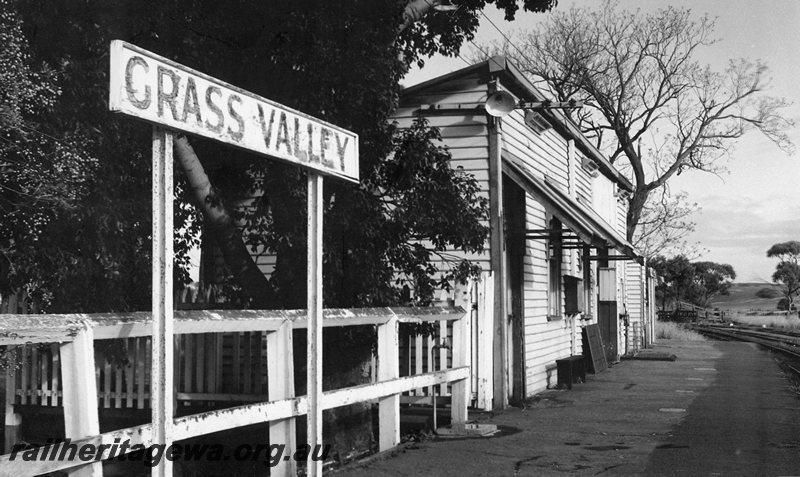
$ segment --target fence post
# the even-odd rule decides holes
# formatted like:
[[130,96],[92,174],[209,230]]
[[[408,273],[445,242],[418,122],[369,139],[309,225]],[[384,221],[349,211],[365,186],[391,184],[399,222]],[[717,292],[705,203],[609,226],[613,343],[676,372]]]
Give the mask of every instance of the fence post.
[[[447,321],[439,321],[439,344],[443,345],[447,344],[448,330],[448,326]],[[447,363],[448,357],[446,352],[441,352],[444,350],[439,349],[438,357],[439,359],[439,370],[447,369]],[[445,382],[440,384],[438,392],[440,396],[447,396],[448,384]],[[431,369],[435,371],[435,366]]]
[[[95,379],[95,365],[93,341],[93,331],[90,324],[86,324],[84,328],[74,337],[73,341],[60,344],[60,350],[62,366],[63,396],[62,400],[64,411],[65,437],[74,440],[99,434],[99,425],[97,387]],[[75,468],[67,473],[72,477],[102,477],[102,462],[97,462]]]
[[7,360],[7,367],[5,371],[5,421],[4,434],[5,452],[9,453],[14,444],[18,443],[21,439],[20,429],[22,422],[21,414],[15,413],[14,407],[16,399],[16,381],[17,375],[14,369],[16,365],[20,362],[20,355],[19,348],[15,346],[9,346],[6,352]]
[[[268,393],[270,401],[294,397],[293,337],[292,324],[289,320],[285,320],[276,331],[267,334],[268,378]],[[294,455],[296,443],[296,422],[294,418],[279,420],[274,420],[269,422],[269,439],[270,445],[285,445],[283,455]],[[284,477],[295,476],[297,472],[295,459],[284,460],[280,459],[278,463],[270,469],[270,475],[274,477]]]
[[483,272],[479,283],[477,304],[478,308],[476,329],[477,335],[477,370],[472,370],[478,375],[477,386],[477,407],[488,411],[492,410],[494,385],[493,374],[493,339],[494,341],[493,314],[494,307],[493,276],[488,272]]
[[[471,356],[471,338],[470,334],[471,328],[471,293],[472,285],[471,281],[465,285],[457,284],[455,292],[455,305],[462,307],[465,311],[464,316],[458,320],[454,321],[453,327],[452,366],[456,368],[470,366]],[[470,387],[471,378],[468,378],[453,382],[451,386],[451,428],[456,432],[464,430],[468,416],[467,410],[471,396]]]
[[[378,326],[378,382],[399,378],[399,353],[398,320],[397,316],[393,314],[386,323]],[[393,394],[379,400],[379,451],[387,451],[400,443],[400,394]]]
[[[21,347],[15,347],[9,346],[6,351],[7,363],[7,368],[5,371],[5,400],[4,429],[4,450],[6,453],[10,452],[13,445],[21,441],[21,434],[20,432],[22,421],[21,415],[14,412],[14,405],[16,401],[16,372],[23,372],[21,360],[22,352]],[[0,296],[0,313],[7,314],[24,314],[26,310],[20,310],[17,306],[21,292],[17,292],[6,295]],[[14,370],[12,366],[19,369]]]

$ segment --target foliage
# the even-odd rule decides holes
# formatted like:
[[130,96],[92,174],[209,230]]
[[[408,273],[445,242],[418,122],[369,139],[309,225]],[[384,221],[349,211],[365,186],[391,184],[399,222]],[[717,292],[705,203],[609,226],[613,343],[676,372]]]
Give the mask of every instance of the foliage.
[[708,307],[714,296],[728,294],[733,281],[737,275],[731,265],[705,261],[691,262],[687,257],[680,255],[669,258],[660,255],[653,258],[648,264],[655,269],[662,281],[656,287],[656,298],[661,304],[661,309],[666,309],[668,304],[675,306],[679,302],[688,302],[701,307]]
[[[409,62],[420,53],[404,40],[413,28],[405,30],[399,42],[393,24],[399,13],[394,3],[390,9],[373,2],[354,2],[346,8],[325,4],[314,4],[314,8],[294,7],[270,14],[270,24],[258,26],[265,43],[252,46],[245,53],[225,45],[239,45],[246,29],[215,31],[214,35],[195,39],[202,52],[224,50],[210,68],[236,73],[235,84],[357,132],[360,137],[361,186],[330,180],[325,183],[325,274],[326,306],[348,306],[397,303],[398,288],[390,286],[394,276],[391,264],[410,274],[422,302],[430,298],[433,269],[428,262],[431,252],[447,245],[460,249],[456,234],[484,233],[474,223],[471,230],[435,231],[431,228],[466,224],[477,215],[467,209],[481,204],[449,199],[470,194],[468,180],[454,180],[449,186],[443,182],[458,178],[454,175],[420,176],[405,190],[386,190],[380,176],[388,171],[384,158],[401,155],[395,129],[386,121],[399,95],[398,82]],[[208,164],[215,187],[230,206],[258,195],[238,217],[244,225],[245,242],[255,252],[269,251],[277,255],[277,267],[260,294],[250,294],[253,307],[302,307],[305,303],[305,174],[297,168],[223,151],[195,141],[198,154]],[[449,203],[463,210],[446,209],[443,205],[413,212],[388,204],[398,197],[384,197],[384,193],[426,197],[419,205]],[[214,26],[208,18],[188,18],[192,31],[206,31]],[[429,223],[420,223],[443,211],[466,220],[449,224],[437,218]],[[438,236],[433,248],[403,243],[410,237],[422,239]],[[441,39],[442,46],[451,43],[449,30]],[[391,211],[394,222],[384,223],[387,210]],[[412,222],[408,220],[409,214],[425,212]],[[250,64],[246,72],[237,72],[243,62]],[[446,192],[450,195],[433,200],[432,196]],[[217,154],[227,156],[225,163],[215,158]],[[424,52],[434,44],[425,39]],[[246,18],[259,17],[258,13],[250,12]],[[325,71],[324,75],[308,74],[312,71]]]
[[[31,2],[6,2],[3,6],[4,80],[15,84],[1,88],[9,95],[3,98],[3,137],[3,158],[5,166],[0,185],[6,193],[3,228],[4,293],[25,288],[44,312],[88,312],[145,309],[150,308],[150,220],[149,128],[111,115],[107,107],[108,33],[103,28],[114,26],[107,16],[121,5],[96,6],[91,3],[51,2],[46,10]],[[196,228],[188,219],[194,214],[189,208],[177,206],[175,225],[185,233],[176,243],[179,282],[186,275],[179,273]],[[145,20],[132,15],[129,27],[138,28]]]
[[705,261],[699,261],[692,264],[694,271],[694,276],[691,301],[699,306],[708,307],[713,297],[719,295],[728,295],[732,282],[736,277],[736,273],[731,265]]
[[720,160],[729,155],[736,140],[750,130],[758,130],[787,152],[794,148],[785,132],[794,124],[782,113],[788,105],[786,100],[765,95],[767,67],[761,62],[731,60],[724,72],[717,72],[695,60],[696,51],[713,43],[714,21],[706,16],[695,18],[689,10],[669,6],[651,14],[622,10],[615,0],[606,0],[595,8],[577,7],[553,13],[538,29],[520,33],[512,45],[496,44],[494,50],[504,50],[540,86],[561,102],[572,98],[584,101],[586,107],[573,115],[588,136],[593,137],[597,145],[609,153],[611,161],[627,169],[636,184],[627,213],[627,238],[633,241],[649,197],[663,188],[672,177],[687,170],[717,172],[724,169]]
[[800,259],[800,241],[786,241],[788,242],[777,243],[771,246],[767,253],[767,257],[776,257],[782,262],[787,262],[797,263]]
[[16,10],[16,2],[5,0],[0,3],[0,145],[0,207],[3,217],[0,227],[0,294],[7,295],[24,287],[37,302],[44,305],[53,300],[58,288],[64,285],[63,276],[53,277],[54,270],[65,270],[77,263],[75,256],[64,250],[54,250],[54,230],[58,229],[63,216],[72,214],[89,191],[89,178],[96,169],[96,160],[82,150],[88,140],[77,130],[58,131],[42,120],[53,112],[62,94],[59,84],[60,72],[32,59],[30,46],[23,33],[23,24]]
[[794,298],[800,294],[800,241],[786,241],[788,242],[777,243],[771,246],[767,253],[767,257],[779,258],[779,262],[776,266],[776,270],[772,276],[773,282],[780,284],[784,298],[783,303],[783,308],[779,302],[779,309],[788,310],[794,309]]
[[679,301],[685,300],[687,292],[692,286],[694,271],[690,261],[684,256],[680,255],[674,257],[668,258],[658,255],[648,262],[648,265],[655,270],[660,279],[656,289],[656,300],[661,303],[661,309],[665,310],[669,304],[673,306]]
[[766,299],[776,298],[780,296],[780,292],[774,288],[770,287],[766,287],[758,290],[755,295],[756,297]]
[[[470,204],[429,200],[433,193],[471,193],[469,180],[456,173],[446,176],[437,169],[445,152],[430,150],[414,164],[415,174],[437,173],[408,190],[377,190],[392,171],[383,163],[403,141],[387,120],[400,94],[399,81],[410,65],[435,52],[454,54],[477,27],[480,10],[492,2],[512,18],[518,7],[540,12],[553,7],[554,0],[466,0],[455,13],[433,12],[428,1],[409,17],[411,2],[352,0],[345,2],[239,2],[235,8],[223,3],[184,1],[170,2],[114,0],[110,2],[54,0],[44,9],[32,2],[4,2],[2,69],[2,175],[4,219],[0,236],[3,290],[25,288],[46,298],[46,311],[107,311],[149,308],[150,217],[149,126],[107,112],[108,46],[111,39],[123,39],[261,95],[358,132],[360,136],[361,175],[373,182],[356,186],[334,181],[326,182],[326,304],[343,306],[397,302],[399,294],[386,265],[398,266],[419,282],[419,299],[424,302],[440,278],[427,272],[422,262],[443,252],[443,246],[472,250],[484,231],[474,219],[482,215],[480,201]],[[267,231],[264,237],[245,237],[251,246],[267,243],[279,252],[278,266],[266,293],[248,297],[255,306],[302,306],[299,297],[305,287],[304,176],[299,170],[196,139],[193,143],[223,203],[233,208],[254,193],[264,193],[256,208],[239,218]],[[204,223],[187,199],[176,204],[176,281],[186,281],[187,251],[198,242]],[[377,215],[391,209],[381,194],[404,204],[385,221]],[[185,179],[176,173],[177,196],[184,200]],[[409,218],[427,203],[432,206],[416,223]],[[398,236],[433,239],[401,244]],[[454,263],[454,273],[463,275],[470,265]],[[397,229],[409,226],[414,231],[398,235]]]
[[[506,20],[513,20],[521,4],[524,10],[534,12],[545,12],[556,6],[558,0],[465,0],[454,2],[458,7],[455,11],[436,11],[434,7],[442,2],[438,0],[409,0],[405,2],[395,2],[394,6],[401,5],[403,9],[399,40],[403,47],[402,58],[410,63],[416,61],[420,67],[425,63],[422,57],[438,53],[454,57],[459,51],[465,39],[472,39],[479,23],[479,12],[493,2],[497,8],[505,13]],[[386,25],[391,28],[393,24]]]
[[[446,288],[455,280],[462,280],[479,270],[475,264],[449,256],[448,249],[480,253],[489,230],[482,223],[488,216],[488,200],[478,195],[479,187],[473,176],[451,168],[449,152],[434,143],[440,139],[438,130],[429,128],[423,119],[404,130],[392,130],[391,154],[361,179],[360,187],[338,188],[333,183],[326,195],[326,203],[331,204],[326,210],[324,233],[324,282],[325,302],[330,306],[369,306],[402,302],[402,285],[410,285],[415,290],[415,304],[428,304],[436,288]],[[245,240],[255,250],[273,250],[281,257],[305,255],[304,229],[297,230],[290,243],[286,233],[276,232],[275,217],[279,212],[272,202],[276,187],[272,185],[245,211]],[[289,290],[281,286],[285,276],[276,271],[269,284],[274,297],[286,307],[301,306],[305,299],[305,288]],[[269,184],[268,169],[255,163],[250,169],[252,177]],[[299,203],[305,204],[301,187],[280,190],[288,194],[294,189]],[[303,271],[294,266],[290,273],[304,280]],[[437,261],[450,266],[443,271],[434,267]],[[401,273],[401,282],[394,282],[396,272]]]
[[[47,114],[37,114],[37,130],[59,139],[53,144],[68,145],[74,165],[58,150],[41,152],[25,144],[26,155],[41,157],[49,169],[20,175],[25,189],[9,181],[4,169],[0,185],[16,188],[19,210],[28,207],[49,215],[36,232],[22,219],[8,226],[14,234],[31,235],[24,244],[19,239],[0,237],[2,248],[16,255],[12,287],[33,287],[51,295],[48,311],[111,311],[150,308],[150,126],[128,118],[114,116],[107,111],[108,45],[113,38],[125,40],[235,85],[358,133],[362,185],[325,180],[324,285],[326,306],[386,305],[399,302],[401,285],[394,282],[396,268],[415,284],[417,303],[425,303],[444,277],[435,274],[429,262],[451,248],[479,252],[485,239],[485,201],[478,197],[475,179],[449,168],[448,153],[435,145],[438,133],[422,124],[402,132],[387,122],[400,96],[399,81],[410,65],[435,52],[454,54],[477,27],[480,9],[492,2],[512,16],[518,4],[535,11],[550,8],[555,0],[465,0],[454,14],[431,11],[427,0],[410,23],[405,2],[381,0],[262,2],[131,1],[53,0],[44,8],[35,2],[21,2],[8,8],[17,14],[13,39],[23,48],[21,31],[29,42],[31,60],[12,62],[2,75],[1,94],[23,84],[17,103],[46,106]],[[192,144],[211,179],[219,202],[232,210],[258,195],[258,199],[236,217],[246,227],[245,242],[257,252],[265,246],[278,255],[277,267],[267,285],[241,299],[256,307],[305,307],[305,174],[299,169],[208,142],[193,139]],[[185,196],[186,178],[176,173],[176,264],[178,281],[184,280],[188,249],[197,242],[200,229],[208,227]],[[336,330],[326,330],[325,356],[347,355],[354,364],[369,357],[370,326],[360,332],[348,328],[344,337]],[[49,208],[28,192],[37,188],[36,180],[49,179],[68,193],[63,207]],[[326,386],[337,387],[353,381],[334,383],[343,360],[325,360]],[[3,139],[17,109],[24,118],[38,112],[22,108],[2,109]],[[459,262],[448,272],[453,279],[475,271],[469,263]],[[296,357],[304,356],[302,339],[295,339]],[[39,63],[57,69],[58,75],[50,75]],[[31,79],[27,84],[12,80],[15,76]],[[18,266],[23,257],[28,268]]]
[[778,302],[776,305],[777,310],[786,311],[797,311],[797,306],[794,302],[790,305],[789,301],[787,297],[782,297]]

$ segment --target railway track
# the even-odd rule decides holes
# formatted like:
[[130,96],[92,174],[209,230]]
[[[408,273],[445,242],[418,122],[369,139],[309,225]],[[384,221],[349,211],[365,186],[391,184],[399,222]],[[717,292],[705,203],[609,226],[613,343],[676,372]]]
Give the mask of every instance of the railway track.
[[760,327],[750,325],[718,324],[701,323],[693,325],[692,329],[707,336],[720,339],[746,341],[756,343],[769,349],[786,354],[791,358],[791,362],[786,362],[782,364],[792,371],[796,376],[800,377],[800,333],[792,331]]

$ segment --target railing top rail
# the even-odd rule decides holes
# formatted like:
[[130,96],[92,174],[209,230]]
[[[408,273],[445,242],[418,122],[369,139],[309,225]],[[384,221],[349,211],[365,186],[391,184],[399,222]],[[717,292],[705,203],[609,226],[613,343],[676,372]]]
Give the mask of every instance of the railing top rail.
[[90,325],[79,315],[7,314],[0,314],[0,345],[66,341],[71,341],[79,331]]
[[[94,330],[94,339],[104,339],[149,336],[153,333],[151,312],[129,312],[124,313],[74,314],[0,314],[0,345],[71,341],[79,330],[90,327]],[[174,312],[174,334],[250,331],[274,331],[285,321],[291,321],[293,328],[307,328],[306,309],[292,310],[179,310]],[[458,320],[467,312],[461,307],[434,306],[430,307],[401,307],[330,309],[324,310],[323,326],[381,325],[396,315],[399,322],[414,323],[433,321]]]

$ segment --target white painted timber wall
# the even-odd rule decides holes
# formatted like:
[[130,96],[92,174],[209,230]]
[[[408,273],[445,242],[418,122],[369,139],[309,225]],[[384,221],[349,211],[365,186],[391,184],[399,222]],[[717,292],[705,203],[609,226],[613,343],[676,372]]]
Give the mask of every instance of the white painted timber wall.
[[[627,279],[626,266],[629,260],[618,260],[614,262],[617,270],[618,290],[617,300],[618,306],[618,314],[626,313],[630,310],[629,295],[629,284]],[[615,229],[622,237],[626,237],[626,232],[627,200],[615,197],[616,213],[615,221],[611,223]],[[628,350],[626,346],[626,328],[623,320],[618,320],[618,347],[620,355],[627,354]],[[617,250],[612,252],[618,255],[623,252]]]
[[[562,188],[565,192],[585,205],[593,208],[612,226],[616,225],[618,211],[612,181],[601,174],[594,178],[582,166],[583,152],[569,146],[569,141],[553,128],[537,133],[524,123],[524,111],[517,110],[502,119],[502,149],[522,159],[531,170]],[[549,375],[556,360],[582,351],[579,327],[573,335],[572,323],[563,316],[563,292],[561,305],[562,319],[548,321],[548,272],[545,240],[527,239],[525,250],[523,276],[523,291],[525,367],[525,395],[531,395],[546,389]],[[453,158],[452,167],[461,167],[478,179],[483,195],[488,198],[488,132],[486,116],[481,112],[465,111],[453,113],[423,113],[429,124],[440,128],[444,145],[448,147]],[[420,105],[469,104],[482,104],[487,98],[486,85],[480,83],[476,75],[438,84],[404,97],[394,119],[400,127],[409,127],[420,112]],[[543,229],[547,227],[545,207],[526,194],[526,229]],[[577,254],[565,250],[562,266],[562,273],[584,278]],[[490,270],[488,241],[483,255],[468,257],[479,262],[484,270]],[[590,294],[595,302],[596,291],[593,287]],[[452,254],[460,256],[465,254],[454,250]],[[596,311],[596,302],[591,308]]]
[[615,185],[611,180],[602,175],[600,175],[592,181],[592,191],[591,202],[595,211],[609,224],[614,226],[616,222],[616,199],[614,196]]
[[635,261],[626,261],[627,293],[627,308],[629,316],[629,325],[628,334],[629,352],[634,352],[642,347],[642,339],[644,331],[643,323],[646,312],[645,307],[645,288],[646,284],[645,277],[645,268]]
[[[546,239],[527,239],[523,274],[525,373],[525,395],[531,395],[546,389],[549,384],[554,384],[553,377],[548,376],[556,360],[570,356],[574,348],[576,355],[582,352],[579,327],[573,335],[571,320],[564,317],[563,292],[560,319],[548,320],[548,275]],[[502,119],[503,149],[522,159],[533,172],[555,184],[572,197],[586,197],[591,195],[591,179],[581,166],[581,154],[569,145],[569,141],[553,128],[537,133],[525,124],[523,111],[517,110]],[[545,207],[526,193],[526,229],[547,229]],[[583,278],[578,263],[577,255],[565,250],[562,256],[562,274],[574,275]]]

